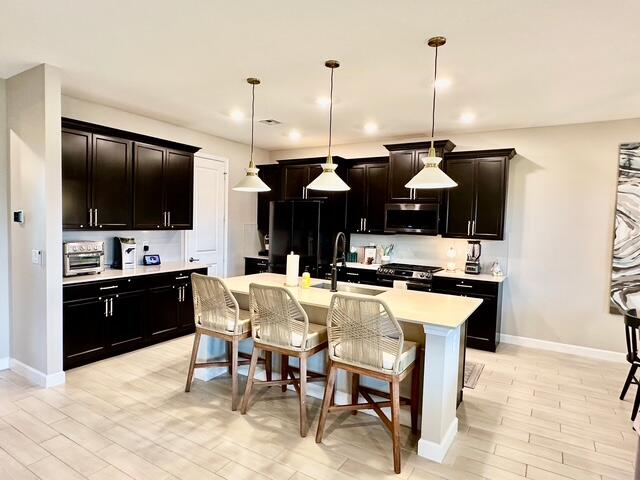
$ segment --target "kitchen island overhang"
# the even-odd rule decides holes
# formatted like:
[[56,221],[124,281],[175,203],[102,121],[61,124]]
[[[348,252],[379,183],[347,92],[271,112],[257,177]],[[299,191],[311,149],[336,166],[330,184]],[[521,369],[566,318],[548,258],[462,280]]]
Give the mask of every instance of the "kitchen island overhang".
[[[425,356],[423,376],[421,429],[418,445],[418,455],[437,462],[442,462],[457,433],[458,421],[456,414],[460,361],[461,333],[467,319],[482,303],[481,299],[475,298],[362,285],[357,286],[382,291],[375,297],[385,301],[404,329],[410,326],[420,326],[424,334]],[[323,323],[333,295],[329,290],[321,288],[287,287],[307,312],[312,322]],[[284,286],[286,275],[262,273],[226,278],[225,282],[238,300],[241,308],[247,308],[250,283]],[[314,278],[313,285],[329,282]]]

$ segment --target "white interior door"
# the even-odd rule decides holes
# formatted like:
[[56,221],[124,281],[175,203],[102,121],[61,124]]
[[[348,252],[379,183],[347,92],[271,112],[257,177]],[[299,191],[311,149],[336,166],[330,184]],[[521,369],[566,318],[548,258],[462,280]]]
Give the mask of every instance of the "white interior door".
[[186,261],[205,263],[208,267],[208,275],[226,277],[227,200],[227,160],[206,154],[196,154],[194,161],[194,195],[193,230],[187,232],[186,245]]

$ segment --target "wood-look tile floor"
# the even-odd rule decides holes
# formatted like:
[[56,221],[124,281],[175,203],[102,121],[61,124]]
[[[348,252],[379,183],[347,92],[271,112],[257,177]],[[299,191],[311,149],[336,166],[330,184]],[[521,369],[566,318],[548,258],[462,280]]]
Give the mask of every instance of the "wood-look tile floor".
[[331,415],[323,445],[315,445],[314,437],[320,401],[309,397],[310,415],[314,422],[306,439],[297,436],[297,402],[294,392],[281,393],[277,388],[261,390],[246,417],[230,410],[228,377],[206,382],[196,381],[189,395],[183,389],[192,337],[186,337],[70,371],[65,385],[50,389],[36,388],[10,371],[0,371],[0,479],[173,479],[362,479],[394,478],[425,479],[631,479],[637,437],[628,418],[635,390],[632,386],[626,402],[617,399],[627,366],[506,345],[495,354],[469,350],[468,358],[487,364],[475,390],[465,390],[465,399],[458,411],[461,430],[444,464],[436,464],[415,455],[416,438],[403,428],[403,474],[393,475],[389,436],[376,418],[366,415]]

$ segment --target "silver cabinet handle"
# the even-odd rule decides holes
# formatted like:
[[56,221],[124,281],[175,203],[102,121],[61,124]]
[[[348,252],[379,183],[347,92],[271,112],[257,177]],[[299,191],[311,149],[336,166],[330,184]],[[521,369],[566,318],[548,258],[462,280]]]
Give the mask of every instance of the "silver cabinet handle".
[[118,287],[118,285],[113,285],[109,286],[101,287],[99,289],[100,291],[107,290],[117,289]]
[[183,275],[181,276],[175,277],[175,280],[179,280],[188,279],[189,277],[190,276]]
[[471,225],[471,221],[469,220],[468,219],[467,228],[467,236],[470,236]]
[[187,286],[183,286],[182,289],[182,302],[184,302],[185,301],[186,287]]
[[167,227],[167,213],[165,210],[163,213],[163,226]]
[[364,229],[366,232],[367,228],[367,219],[365,216],[364,221]]
[[107,317],[108,317],[108,315],[109,309],[108,311],[109,300],[107,299],[104,300],[105,304],[105,309],[104,316]]
[[350,272],[346,272],[346,275],[349,276],[359,277],[359,274],[357,273]]
[[94,209],[94,226],[98,226],[98,208]]
[[473,288],[473,286],[471,285],[460,284],[456,284],[456,287],[469,288]]
[[180,301],[183,302],[184,300],[184,286],[180,288],[181,296]]
[[110,298],[109,301],[109,316],[112,317],[113,315],[113,298]]
[[167,226],[170,226],[171,224],[171,215],[170,217],[171,212],[169,210],[167,213]]
[[89,225],[91,228],[92,224],[92,209],[88,209],[89,213]]
[[472,235],[475,235],[476,233],[476,220],[473,220],[472,223]]

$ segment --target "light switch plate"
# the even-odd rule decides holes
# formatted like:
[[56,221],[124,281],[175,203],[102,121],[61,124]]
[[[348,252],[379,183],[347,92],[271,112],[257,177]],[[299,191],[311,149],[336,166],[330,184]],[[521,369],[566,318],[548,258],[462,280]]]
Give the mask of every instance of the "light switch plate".
[[32,250],[32,255],[31,260],[32,258],[32,263],[35,264],[39,265],[43,262],[41,262],[42,256],[42,252],[39,250],[34,250],[36,249]]

